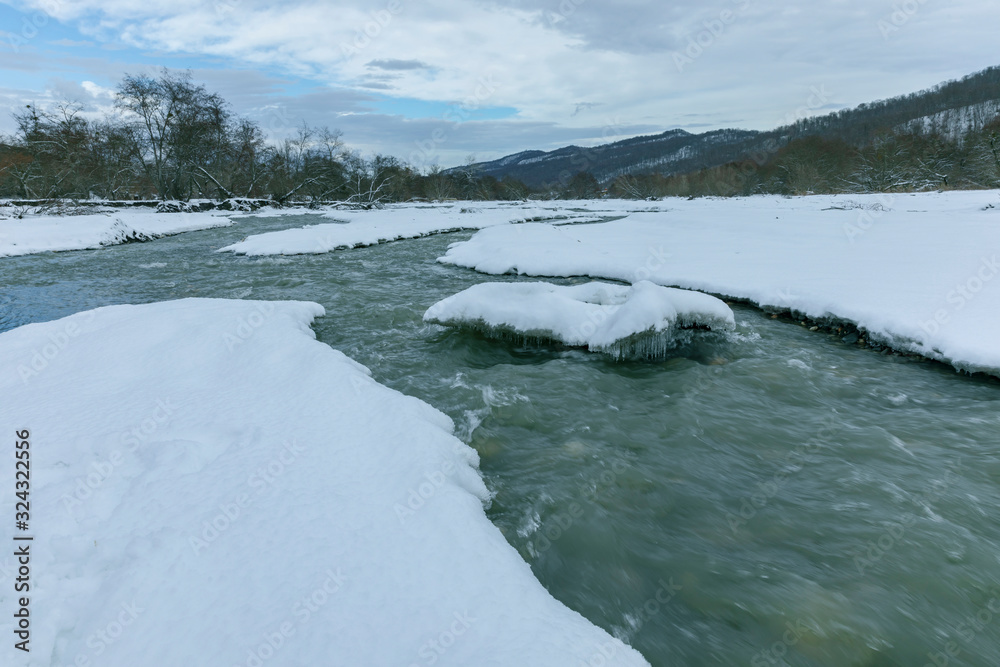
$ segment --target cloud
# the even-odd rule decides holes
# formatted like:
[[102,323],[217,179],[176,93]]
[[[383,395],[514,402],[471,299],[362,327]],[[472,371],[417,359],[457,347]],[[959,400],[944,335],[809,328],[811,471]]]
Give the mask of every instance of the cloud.
[[579,0],[494,0],[493,5],[531,13],[534,25],[578,39],[590,50],[599,50],[633,54],[652,54],[672,51],[681,45],[680,27],[706,11],[705,3],[688,0],[665,2],[650,2],[643,0],[617,0],[614,4]]
[[96,46],[96,43],[92,41],[82,40],[58,39],[60,40],[53,40],[47,43],[57,46],[70,47],[92,47]]
[[601,106],[601,103],[583,102],[576,104],[575,108],[571,116],[575,117],[576,116],[583,111],[585,111],[597,107]]
[[382,59],[369,61],[365,66],[370,69],[377,69],[391,71],[403,71],[429,69],[428,65],[418,60]]
[[[116,61],[82,58],[72,63],[56,63],[40,38],[19,53],[0,53],[0,68],[28,75],[35,73],[110,85],[129,57],[153,52],[193,57],[198,77],[245,110],[324,89],[335,90],[346,112],[352,113],[351,131],[365,135],[365,147],[408,145],[413,125],[390,124],[372,110],[371,90],[400,98],[447,104],[472,100],[477,106],[515,108],[516,118],[478,127],[488,148],[472,148],[482,155],[504,144],[492,127],[509,127],[508,152],[591,135],[595,127],[720,127],[722,122],[752,129],[771,129],[804,105],[817,85],[830,90],[829,109],[915,91],[996,63],[995,26],[1000,23],[1000,4],[983,0],[954,3],[914,3],[915,11],[887,34],[880,22],[893,19],[893,4],[856,0],[764,2],[757,0],[620,0],[610,3],[587,0],[380,0],[374,4],[365,0],[288,0],[277,5],[267,0],[175,0],[168,4],[136,0],[13,0],[26,11],[50,11],[61,25],[73,26],[82,41],[130,47],[131,51],[115,52]],[[400,135],[370,133],[361,127],[366,117],[371,127]]]
[[102,88],[91,82],[80,82],[59,78],[54,78],[49,81],[46,92],[55,100],[72,102],[81,104],[87,110],[95,110],[99,107],[110,107],[113,102],[113,91]]

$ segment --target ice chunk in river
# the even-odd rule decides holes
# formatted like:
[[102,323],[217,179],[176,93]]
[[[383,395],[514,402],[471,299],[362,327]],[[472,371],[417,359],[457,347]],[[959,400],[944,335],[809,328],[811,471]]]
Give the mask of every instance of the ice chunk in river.
[[697,292],[659,286],[645,280],[631,286],[594,282],[573,286],[559,286],[543,282],[496,282],[480,284],[439,302],[425,313],[424,320],[431,323],[474,329],[494,337],[550,340],[609,354],[616,358],[658,358],[675,344],[679,332],[686,329],[732,330],[735,326],[734,315],[729,307],[716,297]]

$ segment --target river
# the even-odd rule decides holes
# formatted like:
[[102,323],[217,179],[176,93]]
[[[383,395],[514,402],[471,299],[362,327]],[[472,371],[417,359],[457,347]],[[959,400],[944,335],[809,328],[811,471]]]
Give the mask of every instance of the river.
[[0,331],[104,305],[199,297],[317,301],[328,311],[314,326],[319,339],[369,367],[380,383],[424,400],[453,417],[459,436],[481,454],[481,470],[495,496],[487,513],[554,597],[640,650],[653,665],[1000,665],[1000,381],[964,376],[941,364],[883,355],[774,319],[750,307],[736,306],[736,335],[701,334],[663,361],[617,363],[579,350],[487,340],[478,335],[423,324],[422,313],[438,300],[491,278],[434,262],[449,245],[472,234],[455,233],[315,256],[249,258],[212,252],[247,235],[317,221],[314,216],[244,219],[240,225],[97,250],[0,259]]

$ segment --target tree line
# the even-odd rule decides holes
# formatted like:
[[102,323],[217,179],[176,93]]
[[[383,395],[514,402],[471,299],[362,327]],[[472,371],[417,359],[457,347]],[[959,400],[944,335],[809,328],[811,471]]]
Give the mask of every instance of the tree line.
[[931,190],[1000,188],[1000,116],[980,128],[957,135],[920,129],[882,133],[863,146],[852,145],[842,139],[813,136],[793,140],[774,152],[688,173],[671,175],[649,174],[619,176],[611,184],[609,192],[614,196],[642,198],[670,196],[746,196],[756,194],[778,194],[785,195],[927,191]]
[[[472,162],[463,168],[422,172],[389,155],[364,156],[347,148],[339,131],[302,124],[290,138],[271,143],[258,123],[236,114],[222,97],[193,82],[190,74],[164,70],[157,75],[126,75],[116,89],[114,112],[95,120],[88,117],[79,104],[65,103],[46,110],[30,104],[15,114],[16,134],[0,140],[0,196],[21,199],[189,200],[198,198],[268,200],[277,204],[336,202],[363,207],[420,199],[521,200],[531,197],[566,198],[684,196],[909,191],[936,189],[1000,187],[1000,119],[996,102],[1000,69],[995,68],[920,94],[801,121],[769,133],[781,139],[766,143],[755,137],[738,160],[683,173],[621,173],[601,180],[589,170],[533,188],[508,175],[500,179],[479,172]],[[915,103],[932,118],[926,122],[911,122]],[[950,118],[959,103],[968,103],[963,118]]]
[[269,142],[260,124],[236,114],[222,97],[193,82],[189,73],[164,70],[158,75],[126,75],[116,88],[114,111],[97,120],[89,119],[79,104],[63,103],[47,109],[30,104],[14,115],[16,133],[0,140],[0,196],[21,199],[98,199],[115,200],[266,199],[277,203],[338,201],[363,206],[421,198],[524,199],[530,191],[517,181],[480,178],[470,169],[447,174],[436,168],[422,174],[390,155],[363,156],[345,147],[340,131],[300,124],[293,136],[276,143]]

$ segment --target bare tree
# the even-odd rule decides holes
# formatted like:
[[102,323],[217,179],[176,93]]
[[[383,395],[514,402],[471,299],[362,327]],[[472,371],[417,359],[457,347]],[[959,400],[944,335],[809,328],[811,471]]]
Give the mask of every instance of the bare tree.
[[885,138],[861,153],[859,166],[845,181],[848,186],[859,192],[885,192],[905,190],[912,185],[913,181],[908,175],[904,165],[907,152],[900,143],[889,138]]
[[634,175],[625,174],[615,179],[613,186],[616,191],[627,198],[640,199],[649,199],[655,197],[655,193],[648,178],[644,178]]
[[373,208],[381,208],[389,197],[392,184],[395,175],[390,167],[394,166],[383,157],[377,156],[370,160],[366,160],[355,153],[348,157],[347,164],[348,176],[345,186],[349,194],[344,203],[349,206],[368,209]]
[[430,167],[425,178],[425,188],[427,197],[434,200],[441,201],[455,198],[455,188],[452,181],[440,166],[435,164]]
[[30,104],[25,106],[25,111],[13,114],[18,128],[18,140],[24,151],[31,159],[13,166],[12,173],[29,196],[53,197],[68,196],[81,196],[86,185],[92,141],[90,124],[81,116],[82,106],[71,102],[62,102],[51,112]]
[[133,152],[161,199],[189,197],[192,183],[197,181],[196,173],[203,176],[208,173],[203,164],[206,150],[216,149],[229,117],[228,105],[222,98],[192,83],[190,73],[177,74],[164,69],[158,78],[142,75],[126,75],[117,90],[116,107],[126,114],[129,142]]

